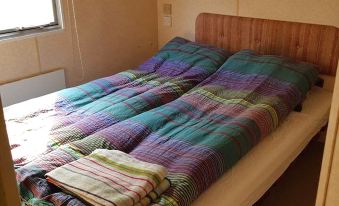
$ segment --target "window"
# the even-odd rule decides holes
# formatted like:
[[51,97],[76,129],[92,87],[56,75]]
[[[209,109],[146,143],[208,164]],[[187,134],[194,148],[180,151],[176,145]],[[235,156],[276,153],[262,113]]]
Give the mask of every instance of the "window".
[[60,6],[58,0],[0,0],[0,38],[4,38],[12,36],[17,36],[34,33],[48,31],[52,29],[56,29],[61,28],[60,14],[59,10]]

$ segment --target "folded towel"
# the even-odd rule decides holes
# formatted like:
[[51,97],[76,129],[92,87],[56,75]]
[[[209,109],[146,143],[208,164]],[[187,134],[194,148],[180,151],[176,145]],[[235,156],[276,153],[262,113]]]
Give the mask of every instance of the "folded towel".
[[167,175],[167,169],[162,166],[140,161],[129,155],[117,150],[106,150],[98,149],[88,156],[58,168],[46,174],[48,181],[66,191],[93,205],[111,205],[118,206],[149,205],[160,195],[167,190],[170,186],[169,180],[165,178]]

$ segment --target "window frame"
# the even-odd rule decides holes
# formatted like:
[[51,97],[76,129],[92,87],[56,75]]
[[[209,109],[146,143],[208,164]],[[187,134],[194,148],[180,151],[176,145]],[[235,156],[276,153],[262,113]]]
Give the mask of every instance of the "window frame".
[[53,4],[54,20],[54,22],[47,24],[38,26],[22,28],[20,29],[15,28],[15,29],[0,30],[0,41],[5,39],[9,39],[19,37],[25,36],[38,34],[57,30],[63,29],[62,8],[61,1],[59,0],[52,0]]

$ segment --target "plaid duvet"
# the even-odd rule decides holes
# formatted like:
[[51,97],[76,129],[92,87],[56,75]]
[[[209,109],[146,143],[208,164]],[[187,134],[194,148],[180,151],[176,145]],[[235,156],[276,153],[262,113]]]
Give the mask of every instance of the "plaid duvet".
[[231,167],[263,138],[277,128],[294,107],[302,101],[316,80],[318,75],[314,66],[275,56],[260,56],[251,51],[244,50],[230,57],[220,69],[208,76],[204,76],[205,79],[179,97],[159,106],[93,132],[85,137],[77,138],[66,144],[22,167],[17,170],[17,179],[21,194],[26,200],[36,204],[57,205],[85,205],[80,200],[61,191],[47,182],[44,175],[49,171],[76,160],[90,153],[99,148],[120,150],[142,161],[161,165],[167,168],[169,173],[168,177],[172,184],[169,190],[159,197],[156,202],[161,205],[188,205]]
[[7,108],[5,114],[15,164],[19,167],[29,162],[43,153],[49,152],[63,145],[83,138],[129,118],[162,105],[178,98],[217,70],[228,57],[228,53],[223,50],[203,45],[199,45],[181,38],[175,38],[162,48],[159,53],[134,70],[127,71],[108,77],[96,80],[80,86],[68,89]]

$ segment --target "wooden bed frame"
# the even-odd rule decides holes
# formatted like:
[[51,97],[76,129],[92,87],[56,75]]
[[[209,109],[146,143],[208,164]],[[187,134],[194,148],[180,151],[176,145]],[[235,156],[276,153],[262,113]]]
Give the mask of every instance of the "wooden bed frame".
[[335,27],[330,26],[300,23],[272,20],[243,17],[222,15],[205,13],[201,13],[197,18],[196,23],[196,32],[195,36],[197,42],[213,45],[227,50],[234,53],[242,49],[251,49],[261,54],[280,55],[315,64],[319,66],[319,71],[321,74],[335,76],[336,72],[339,55],[339,29]]
[[[256,51],[261,54],[268,54],[281,55],[308,62],[318,65],[320,73],[328,75],[335,76],[336,72],[339,55],[339,29],[333,26],[329,26],[299,23],[270,20],[251,18],[231,16],[204,13],[199,15],[196,22],[196,41],[227,49],[229,51],[236,52],[242,49],[251,49]],[[0,158],[0,205],[19,205],[19,197],[15,182],[13,166],[11,160],[6,131],[2,113],[0,110],[0,147],[2,152]]]

